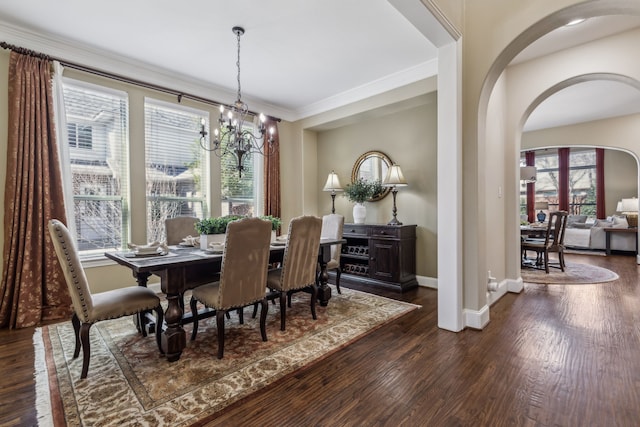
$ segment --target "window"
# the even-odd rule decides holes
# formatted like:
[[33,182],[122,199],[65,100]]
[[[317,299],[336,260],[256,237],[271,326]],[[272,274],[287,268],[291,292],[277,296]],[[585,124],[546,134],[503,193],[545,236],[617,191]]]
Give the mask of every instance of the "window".
[[207,112],[151,99],[145,99],[145,129],[147,224],[147,236],[150,241],[165,241],[165,231],[164,220],[182,215],[204,218],[206,209],[205,187],[207,171],[205,151],[201,149],[199,142],[199,125],[202,117],[209,117]]
[[92,149],[92,127],[89,125],[84,125],[76,123],[68,123],[67,126],[69,146],[72,148]]
[[579,214],[592,216],[596,217],[596,156],[595,149],[590,149],[576,150],[572,149],[569,156],[569,214]]
[[100,253],[109,248],[121,248],[125,245],[128,227],[127,214],[128,183],[126,169],[126,156],[128,145],[128,99],[126,93],[105,88],[66,78],[63,81],[64,104],[67,125],[74,206],[74,216],[78,248],[83,254]]
[[[535,185],[535,202],[544,201],[548,202],[550,211],[560,210],[562,205],[571,214],[578,214],[596,216],[598,199],[597,189],[597,171],[596,148],[571,148],[565,158],[564,167],[562,171],[559,150],[535,150],[535,163],[537,175]],[[526,184],[521,184],[521,192],[520,197],[521,213],[526,213]],[[560,194],[560,177],[563,170],[568,178],[566,194]],[[521,164],[524,164],[524,159],[521,159]]]
[[[245,156],[243,162],[244,168],[241,179],[237,169],[237,158],[233,155],[228,154],[221,158],[221,209],[222,215],[248,215],[257,216],[262,214],[262,209],[260,201],[260,191],[262,188],[262,182],[263,156],[253,154]],[[255,133],[255,129],[250,125],[246,129]],[[227,140],[223,140],[221,144],[226,144]]]

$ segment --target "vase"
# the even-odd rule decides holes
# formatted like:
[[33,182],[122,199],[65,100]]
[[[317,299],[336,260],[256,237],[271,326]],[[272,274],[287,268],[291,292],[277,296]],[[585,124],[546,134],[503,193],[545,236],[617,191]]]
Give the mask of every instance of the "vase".
[[353,208],[353,215],[354,223],[357,224],[363,224],[365,223],[366,215],[366,208],[364,204],[365,203],[356,203]]
[[223,243],[225,242],[226,234],[202,234],[200,237],[200,248],[203,250],[207,249],[211,243]]

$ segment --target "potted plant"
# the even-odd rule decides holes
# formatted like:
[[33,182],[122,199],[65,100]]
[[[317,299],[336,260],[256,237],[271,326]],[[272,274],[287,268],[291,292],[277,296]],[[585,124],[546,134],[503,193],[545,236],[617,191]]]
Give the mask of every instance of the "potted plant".
[[[210,243],[215,242],[217,243],[224,242],[227,226],[230,222],[244,218],[244,216],[236,215],[225,215],[227,216],[207,218],[198,221],[195,225],[196,231],[201,235],[200,240],[200,245],[201,249],[206,249]],[[277,231],[280,227],[282,222],[280,218],[272,216],[262,216],[261,219],[269,220],[271,223],[273,232]]]
[[364,202],[368,201],[375,195],[382,192],[383,188],[380,181],[368,181],[363,178],[358,178],[358,179],[347,185],[344,190],[344,196],[350,201],[355,203],[353,210],[354,223],[364,223],[366,216],[366,207],[364,206]]

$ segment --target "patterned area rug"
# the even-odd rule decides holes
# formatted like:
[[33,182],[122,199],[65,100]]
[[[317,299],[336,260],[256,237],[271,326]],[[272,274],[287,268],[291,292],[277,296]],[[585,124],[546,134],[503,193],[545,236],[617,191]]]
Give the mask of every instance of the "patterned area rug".
[[[67,322],[37,329],[35,334],[38,413],[41,425],[104,426],[146,425],[153,426],[186,426],[212,416],[215,412],[298,369],[318,361],[390,321],[420,307],[414,305],[344,288],[340,296],[334,289],[332,298],[327,307],[317,306],[317,321],[311,318],[308,293],[294,294],[292,308],[287,310],[286,332],[279,329],[279,304],[269,304],[267,323],[268,342],[261,341],[257,318],[252,320],[250,307],[245,309],[244,325],[240,325],[235,313],[226,321],[224,359],[216,359],[217,349],[215,317],[201,321],[196,341],[190,341],[191,325],[186,325],[187,345],[179,361],[171,363],[158,354],[154,336],[143,337],[137,334],[131,318],[100,322],[91,328],[91,359],[87,379],[79,380],[83,356],[73,360],[74,335],[71,323]],[[48,369],[42,369],[43,358]]]
[[550,268],[550,273],[548,274],[543,270],[532,269],[523,267],[521,271],[521,275],[524,282],[547,284],[590,284],[610,282],[618,279],[619,276],[614,272],[604,268],[585,264],[575,263],[566,263],[565,273],[558,268]]

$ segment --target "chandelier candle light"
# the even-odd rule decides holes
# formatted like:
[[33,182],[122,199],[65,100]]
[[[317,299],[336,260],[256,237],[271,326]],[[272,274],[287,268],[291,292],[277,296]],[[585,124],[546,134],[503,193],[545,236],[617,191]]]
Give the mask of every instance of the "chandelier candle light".
[[324,186],[323,191],[331,191],[332,205],[332,214],[335,214],[335,202],[336,192],[344,191],[339,181],[338,175],[332,170],[332,171],[328,176],[327,180]]
[[[240,39],[245,31],[242,27],[237,26],[232,29],[237,38],[237,99],[233,105],[226,107],[220,104],[220,114],[217,127],[213,130],[213,141],[207,142],[206,119],[201,119],[200,144],[203,149],[214,152],[219,158],[227,154],[233,154],[237,161],[237,169],[241,178],[244,168],[243,162],[246,156],[256,153],[268,156],[273,153],[274,130],[272,126],[268,132],[267,142],[265,146],[265,137],[266,129],[265,124],[266,118],[264,114],[260,113],[258,122],[257,135],[253,133],[255,114],[249,112],[248,105],[241,100],[240,65]],[[226,144],[221,143],[226,140]]]
[[387,225],[402,225],[402,223],[397,220],[397,214],[396,201],[397,187],[407,186],[408,184],[401,170],[399,165],[393,164],[389,169],[385,178],[381,185],[388,187],[392,187],[393,205],[393,219]]

